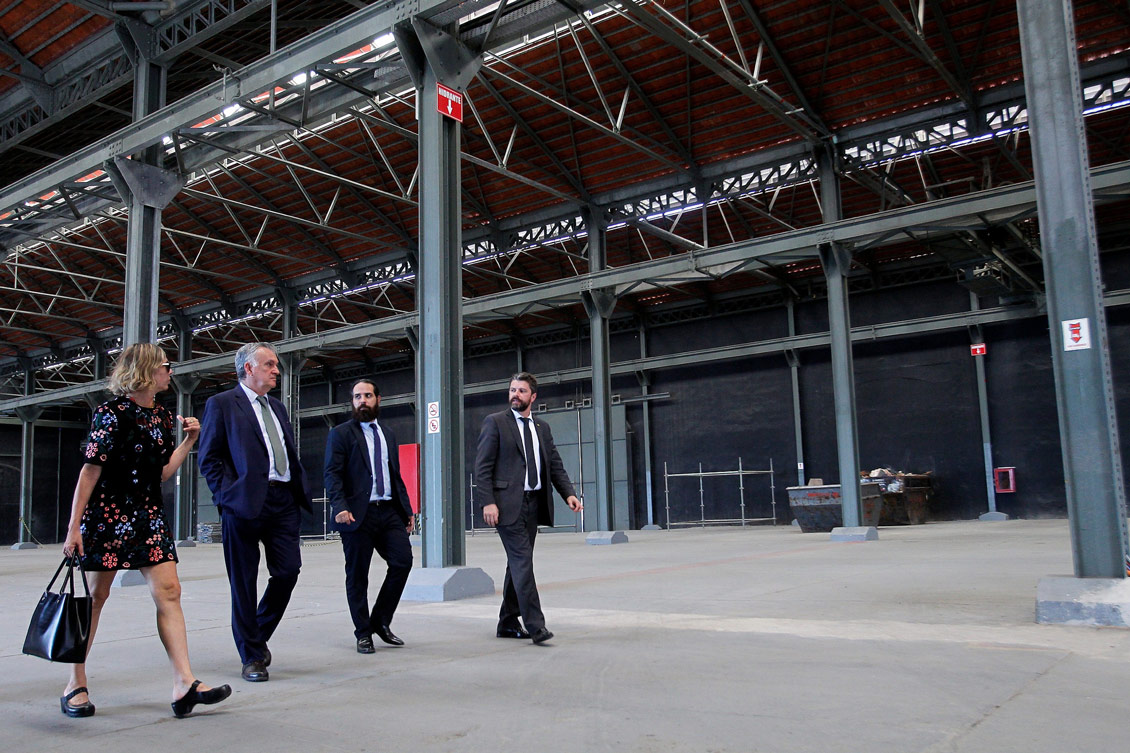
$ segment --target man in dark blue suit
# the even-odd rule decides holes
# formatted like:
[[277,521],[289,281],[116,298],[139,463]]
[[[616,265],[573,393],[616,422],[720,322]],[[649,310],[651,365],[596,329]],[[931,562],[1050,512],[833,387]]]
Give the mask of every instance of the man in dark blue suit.
[[[404,642],[390,631],[390,625],[411,570],[413,558],[409,537],[413,524],[413,515],[407,489],[401,477],[396,437],[386,425],[377,421],[380,410],[380,390],[372,380],[361,379],[351,389],[352,419],[333,428],[329,434],[325,453],[324,482],[336,529],[340,532],[345,560],[347,602],[355,628],[356,650],[364,654],[374,653],[373,633],[390,645],[401,646]],[[372,609],[368,605],[368,576],[374,550],[387,562],[385,578]]]
[[[232,631],[242,662],[242,677],[249,682],[268,681],[271,656],[267,644],[282,617],[297,581],[301,563],[299,534],[301,509],[313,510],[286,409],[280,401],[266,394],[275,387],[280,373],[277,353],[266,343],[250,343],[236,352],[235,367],[240,383],[233,389],[211,397],[206,404],[200,438],[199,463],[221,515],[223,545],[232,598]],[[261,599],[256,600],[260,543],[264,548],[270,578]]]

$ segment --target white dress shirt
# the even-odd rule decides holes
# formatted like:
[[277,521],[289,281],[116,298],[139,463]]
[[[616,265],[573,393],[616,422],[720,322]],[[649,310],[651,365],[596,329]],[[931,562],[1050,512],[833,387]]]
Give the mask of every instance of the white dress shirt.
[[258,401],[259,396],[242,382],[238,385],[243,389],[251,404],[253,412],[257,419],[262,437],[267,450],[268,457],[269,481],[289,482],[291,478],[290,461],[287,457],[287,470],[283,475],[278,474],[275,465],[273,447],[266,430],[264,420],[271,420],[274,424],[280,438],[285,443],[285,434],[282,426],[273,410],[265,409]]
[[[532,438],[534,452],[535,458],[534,459],[536,475],[538,482],[535,486],[531,487],[528,481],[528,474],[527,472],[524,488],[525,491],[535,491],[541,489],[540,448],[540,444],[537,430],[533,423],[533,417],[523,417],[519,412],[512,409],[518,429],[519,435],[524,453],[525,449],[524,438],[523,419],[529,422],[529,428]],[[529,458],[526,458],[527,464],[529,463]]]
[[[374,458],[374,430],[380,441],[379,468],[374,469],[374,480],[371,488],[370,501],[382,501],[391,499],[391,494],[389,468],[388,443],[376,421],[361,423],[362,431],[365,438],[370,459]],[[377,492],[376,475],[379,471],[382,475],[384,494],[379,496]]]

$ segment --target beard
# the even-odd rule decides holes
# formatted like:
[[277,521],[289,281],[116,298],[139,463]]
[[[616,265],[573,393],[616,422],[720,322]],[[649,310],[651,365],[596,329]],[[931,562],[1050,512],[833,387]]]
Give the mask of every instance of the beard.
[[377,419],[380,414],[380,405],[371,407],[367,406],[355,407],[352,412],[353,418],[362,423],[369,422]]
[[526,411],[530,406],[532,402],[532,398],[524,401],[520,396],[515,396],[510,403],[511,408],[521,413]]

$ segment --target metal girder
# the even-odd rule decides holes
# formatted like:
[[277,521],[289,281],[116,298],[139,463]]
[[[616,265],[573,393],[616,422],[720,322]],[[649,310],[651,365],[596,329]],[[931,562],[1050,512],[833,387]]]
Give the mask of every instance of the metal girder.
[[830,132],[820,116],[818,111],[812,104],[806,95],[802,85],[792,72],[791,67],[775,43],[773,37],[750,0],[738,0],[748,18],[753,24],[760,38],[801,107],[815,123]]
[[[643,375],[656,371],[774,355],[798,351],[825,349],[831,345],[830,332],[817,332],[662,355],[645,356],[613,362],[609,366],[609,376]],[[897,338],[922,336],[955,331],[972,326],[983,327],[1038,318],[1045,315],[1039,307],[1033,305],[988,308],[921,318],[872,324],[853,328],[851,334],[852,343],[868,343]],[[566,383],[590,380],[593,374],[590,367],[576,367],[542,374],[546,383]],[[487,394],[498,391],[497,379],[479,383],[467,384],[464,388],[464,396]],[[297,414],[302,418],[330,415],[347,409],[340,405],[328,405],[303,409]],[[1130,289],[1107,293],[1103,302],[1107,308],[1130,305]],[[382,405],[388,406],[406,404],[414,398],[414,392],[400,395],[382,395]],[[0,403],[0,411],[9,410],[4,403]]]
[[[160,142],[165,135],[180,128],[202,122],[231,100],[227,91],[230,83],[225,79],[206,86],[184,98],[171,107],[167,107],[108,137],[81,149],[63,160],[7,187],[0,194],[0,212],[25,200],[48,193],[60,179],[70,181],[97,170],[105,160],[122,153],[131,153]],[[267,91],[274,83],[292,76],[295,71],[311,68],[387,31],[402,18],[403,8],[396,4],[367,7],[243,68],[233,76],[236,98],[243,92]],[[446,6],[448,0],[415,0],[413,9],[419,14]]]
[[917,56],[929,65],[946,83],[968,108],[973,106],[973,96],[967,85],[950,72],[926,42],[923,29],[924,19],[920,17],[916,17],[917,24],[911,21],[897,8],[892,0],[879,0],[880,5],[884,8],[908,38]]
[[653,122],[661,128],[670,142],[669,146],[691,170],[691,174],[697,174],[698,168],[691,152],[670,126],[665,118],[644,90],[631,74],[604,37],[589,20],[586,16],[581,14],[580,21],[597,42],[603,52],[626,82],[634,95],[638,98],[648,112]]
[[[707,277],[714,273],[762,264],[761,259],[771,259],[775,262],[815,259],[820,242],[836,241],[849,245],[884,241],[906,231],[918,229],[925,233],[951,233],[970,224],[1003,221],[1035,207],[1035,190],[1032,183],[1005,186],[964,196],[893,210],[881,214],[791,231],[697,252],[695,256],[680,255],[541,284],[465,302],[464,318],[485,318],[495,312],[526,311],[563,302],[577,302],[580,291],[587,287],[637,290],[653,281]],[[309,340],[298,338],[310,349],[359,342],[394,331],[398,333],[414,321],[414,315],[404,314],[311,335]],[[1130,191],[1130,161],[1091,169],[1092,185],[1098,195]],[[278,307],[277,300],[270,296],[248,302],[241,316]],[[229,315],[206,306],[193,326],[205,326]],[[330,282],[314,281],[308,295],[325,295],[343,291]],[[410,276],[412,271],[403,267],[383,275],[377,270],[367,284],[378,284],[382,277]]]
[[[656,147],[667,149],[665,145],[655,143],[647,145],[625,135],[614,127],[606,126],[595,119],[563,103],[564,95],[548,82],[527,72],[525,73],[538,84],[538,88],[525,84],[496,67],[484,66],[479,78],[484,79],[483,73],[505,81],[509,86],[560,111],[570,117],[610,137],[673,170],[680,172],[689,172],[689,166],[656,151]],[[503,58],[491,57],[497,63],[507,63]],[[654,142],[650,137],[640,136],[645,141]],[[546,91],[555,93],[557,97],[546,95]]]
[[[706,39],[654,1],[627,0],[612,9],[698,62],[746,96],[783,124],[807,140],[815,142],[832,135],[820,122],[786,101],[752,73],[730,58]],[[644,9],[655,8],[656,14]]]
[[[108,29],[101,37],[43,71],[45,84],[50,80],[50,101],[47,105],[38,97],[14,104],[0,115],[0,153],[21,143],[37,133],[96,101],[99,97],[131,81],[133,63],[119,44],[112,29]],[[201,43],[269,4],[271,0],[191,0],[175,4],[175,14],[153,27],[153,61],[166,64],[190,47]],[[140,22],[105,11],[104,15],[118,21]]]

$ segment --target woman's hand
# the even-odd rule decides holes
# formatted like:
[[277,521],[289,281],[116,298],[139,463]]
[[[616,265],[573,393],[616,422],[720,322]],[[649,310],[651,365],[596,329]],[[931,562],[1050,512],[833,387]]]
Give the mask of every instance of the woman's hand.
[[68,528],[68,533],[63,546],[63,554],[68,557],[76,554],[81,557],[84,553],[81,534],[77,528],[72,530]]
[[176,417],[182,426],[186,441],[195,442],[200,432],[200,423],[198,419],[194,417],[183,417],[179,415]]

